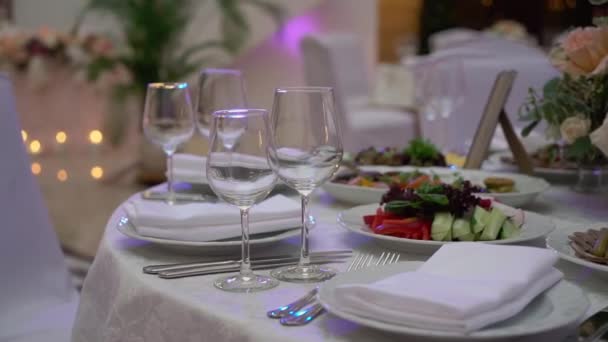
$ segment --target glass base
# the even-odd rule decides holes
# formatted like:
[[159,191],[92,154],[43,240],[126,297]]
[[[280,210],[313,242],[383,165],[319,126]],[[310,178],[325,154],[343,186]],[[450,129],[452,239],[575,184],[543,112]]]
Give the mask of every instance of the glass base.
[[294,265],[280,268],[271,271],[271,276],[282,281],[297,283],[312,283],[324,281],[329,279],[336,275],[337,271],[334,269],[329,267],[317,265],[312,265],[304,266]]
[[245,293],[263,291],[273,288],[279,285],[279,281],[270,277],[261,275],[252,274],[245,276],[240,274],[232,276],[217,279],[214,283],[215,287],[228,292],[238,292]]
[[578,172],[578,176],[576,184],[572,185],[572,189],[581,193],[603,193],[607,192],[608,188],[608,169],[601,167],[579,167]]

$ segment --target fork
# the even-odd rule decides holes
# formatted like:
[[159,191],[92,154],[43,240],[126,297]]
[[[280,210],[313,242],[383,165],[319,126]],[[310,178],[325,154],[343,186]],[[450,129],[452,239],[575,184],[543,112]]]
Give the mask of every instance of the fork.
[[[280,324],[294,326],[307,324],[325,311],[321,305],[317,303],[307,308],[304,308],[315,301],[318,290],[318,286],[299,299],[289,304],[267,312],[268,317],[273,318],[280,318]],[[400,254],[383,252],[373,264],[375,257],[371,254],[358,254],[349,265],[346,271],[347,272],[363,269],[372,266],[379,266],[399,262]]]

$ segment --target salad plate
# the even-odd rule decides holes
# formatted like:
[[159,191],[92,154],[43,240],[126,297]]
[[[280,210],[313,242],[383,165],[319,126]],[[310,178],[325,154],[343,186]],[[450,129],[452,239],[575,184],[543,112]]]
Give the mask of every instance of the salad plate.
[[[534,166],[534,175],[550,181],[561,182],[570,182],[576,180],[577,176],[577,168],[553,168]],[[484,165],[484,169],[492,170],[517,171],[517,165],[504,161],[507,159],[512,158],[512,154],[509,152],[500,152],[502,153],[497,153],[490,156]]]
[[[557,230],[548,235],[546,239],[546,243],[547,247],[557,252],[560,258],[569,262],[589,268],[603,273],[604,274],[608,275],[608,265],[597,263],[578,257],[575,253],[574,249],[571,247],[570,242],[569,235],[575,232],[586,230],[583,228],[575,230]],[[597,229],[606,225],[595,225]]]
[[[339,213],[337,220],[339,225],[356,234],[373,238],[377,242],[389,248],[409,253],[422,254],[432,254],[444,244],[449,243],[459,243],[448,241],[420,240],[377,234],[372,231],[363,221],[363,216],[373,215],[379,207],[378,204],[369,204],[354,207]],[[504,239],[489,241],[480,241],[480,243],[505,244],[518,244],[528,242],[545,236],[554,230],[555,226],[552,220],[544,216],[523,210],[523,222],[519,235]],[[508,215],[515,215],[518,209],[497,203],[492,204]]]
[[[146,236],[139,234],[134,225],[125,214],[117,222],[116,229],[123,234],[134,239],[150,242],[166,249],[183,254],[207,254],[211,255],[222,254],[228,254],[240,252],[241,246],[241,236],[238,237],[215,241],[186,241]],[[299,236],[301,231],[300,227],[295,227],[291,229],[261,234],[252,234],[250,237],[250,244],[252,248],[261,247],[273,244],[288,238]],[[314,217],[310,216],[311,224],[311,229],[315,228],[316,222]]]
[[361,271],[342,273],[322,284],[319,290],[318,299],[328,312],[346,320],[379,330],[407,335],[413,340],[428,339],[479,341],[484,340],[516,340],[521,339],[541,341],[556,341],[570,333],[578,324],[580,320],[585,314],[590,303],[580,288],[564,280],[561,281],[535,299],[519,313],[515,316],[506,320],[466,335],[452,332],[415,328],[381,321],[370,318],[345,310],[339,305],[335,295],[337,287],[342,285],[371,283],[399,273],[416,270],[423,263],[408,261],[382,267],[367,268]]
[[[542,193],[547,190],[550,186],[544,179],[521,174],[509,173],[502,173],[474,170],[456,170],[448,168],[431,167],[427,168],[419,168],[406,166],[402,167],[393,167],[367,166],[360,169],[365,172],[378,172],[382,173],[389,172],[413,172],[417,170],[423,173],[431,175],[437,175],[442,182],[447,183],[451,183],[460,177],[465,180],[469,180],[473,185],[484,186],[484,180],[488,178],[497,177],[509,179],[513,181],[515,191],[502,193],[483,193],[491,197],[500,202],[515,207],[521,207],[531,203]],[[331,181],[323,184],[323,189],[335,198],[341,201],[356,204],[360,204],[379,203],[382,196],[386,191],[388,187],[379,188],[353,185]]]

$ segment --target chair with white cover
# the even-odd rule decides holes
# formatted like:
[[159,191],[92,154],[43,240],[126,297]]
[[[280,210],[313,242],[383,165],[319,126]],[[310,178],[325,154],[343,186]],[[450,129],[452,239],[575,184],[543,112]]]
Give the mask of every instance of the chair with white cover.
[[353,34],[333,34],[307,36],[301,40],[300,45],[303,58],[306,79],[309,86],[328,86],[334,88],[337,107],[342,116],[344,148],[346,152],[357,152],[362,149],[372,146],[377,147],[403,147],[412,139],[418,136],[418,123],[416,114],[403,108],[372,105],[370,98],[370,79],[362,45]]
[[78,295],[70,280],[68,271],[39,188],[30,170],[30,161],[22,141],[12,88],[8,77],[0,74],[0,156],[4,159],[0,164],[0,211],[2,234],[0,243],[0,341],[69,341],[78,301]]

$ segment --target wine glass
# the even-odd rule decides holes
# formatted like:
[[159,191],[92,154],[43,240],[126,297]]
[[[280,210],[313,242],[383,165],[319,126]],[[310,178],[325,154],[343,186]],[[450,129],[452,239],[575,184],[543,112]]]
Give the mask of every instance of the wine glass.
[[168,191],[166,201],[169,204],[174,204],[176,200],[173,184],[173,156],[179,145],[191,138],[194,132],[194,122],[188,84],[179,82],[175,83],[152,83],[148,84],[143,119],[143,128],[145,136],[153,143],[158,145],[163,149],[167,156],[167,165],[168,179],[167,183]]
[[278,175],[279,179],[301,194],[302,210],[302,227],[300,260],[298,265],[281,268],[272,271],[271,275],[278,279],[291,282],[315,282],[328,279],[335,275],[335,270],[324,266],[310,264],[308,239],[309,231],[309,212],[308,207],[309,197],[313,190],[331,178],[338,168],[343,156],[343,148],[341,139],[340,122],[334,101],[333,89],[326,87],[276,88],[271,118],[271,142],[268,156],[271,166]]
[[417,74],[417,78],[420,82],[418,89],[418,100],[424,116],[423,133],[444,150],[450,148],[449,130],[450,128],[449,119],[453,111],[465,102],[466,86],[464,78],[464,69],[462,61],[459,57],[450,56],[438,59],[422,65],[419,69]]
[[199,132],[208,139],[210,138],[210,126],[214,111],[239,108],[247,108],[247,104],[246,93],[243,78],[241,71],[232,69],[204,69],[199,76],[199,84],[198,95],[196,105],[197,119],[196,121]]
[[215,194],[222,200],[239,208],[241,215],[242,237],[242,254],[240,274],[218,279],[214,284],[217,288],[232,292],[252,292],[264,290],[277,286],[279,282],[270,277],[255,274],[251,271],[249,248],[249,226],[248,222],[249,210],[253,205],[263,200],[270,192],[278,179],[269,164],[266,156],[269,142],[268,121],[268,112],[260,109],[233,109],[213,112],[211,126],[211,142],[206,167],[208,181]]

